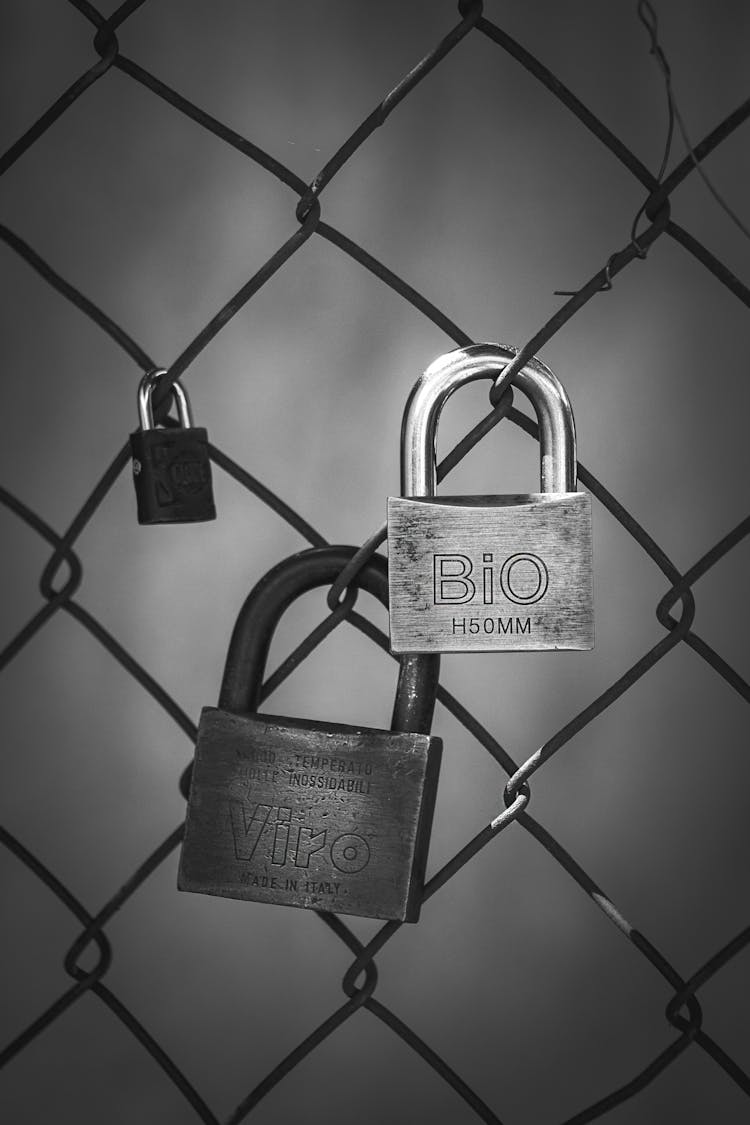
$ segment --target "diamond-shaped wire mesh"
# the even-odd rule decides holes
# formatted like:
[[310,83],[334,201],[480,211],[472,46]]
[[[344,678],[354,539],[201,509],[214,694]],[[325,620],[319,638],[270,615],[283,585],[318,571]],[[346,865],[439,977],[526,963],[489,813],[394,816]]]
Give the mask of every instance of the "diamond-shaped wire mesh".
[[[4,189],[7,351],[5,528],[17,561],[8,576],[3,824],[7,903],[2,1101],[9,1122],[373,1120],[743,1122],[750,1085],[742,996],[747,984],[744,877],[747,850],[743,560],[750,523],[742,508],[747,289],[741,275],[745,245],[695,174],[698,159],[741,201],[747,176],[741,51],[748,15],[700,3],[660,5],[672,73],[695,148],[655,175],[666,119],[663,85],[634,5],[537,5],[523,13],[488,4],[195,5],[131,0],[107,16],[85,1],[11,7]],[[581,485],[595,496],[596,654],[444,658],[438,710],[446,749],[422,919],[416,928],[382,925],[176,894],[174,879],[193,715],[215,699],[225,643],[243,596],[274,562],[309,543],[365,542],[327,599],[308,597],[279,631],[278,653],[294,653],[265,684],[276,711],[383,726],[393,675],[382,613],[337,599],[382,541],[382,496],[396,490],[399,411],[417,374],[437,354],[479,338],[523,345],[488,408],[472,387],[445,413],[443,470],[454,492],[521,491],[534,470],[536,426],[503,392],[526,359],[539,352],[564,379],[577,414]],[[219,516],[216,525],[138,529],[127,475],[138,378],[159,363],[167,368],[157,403],[181,375],[211,436]]]

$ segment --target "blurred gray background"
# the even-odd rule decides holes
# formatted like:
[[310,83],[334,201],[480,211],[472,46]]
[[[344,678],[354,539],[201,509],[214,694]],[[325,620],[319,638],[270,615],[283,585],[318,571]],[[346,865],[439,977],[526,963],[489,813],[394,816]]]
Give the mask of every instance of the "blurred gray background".
[[[322,194],[323,217],[416,287],[475,339],[522,345],[563,302],[552,291],[579,287],[625,244],[645,191],[563,106],[495,45],[475,31],[401,105]],[[444,888],[380,955],[378,997],[400,1015],[511,1125],[559,1122],[627,1081],[676,1036],[662,1015],[671,990],[544,850],[513,825]],[[293,192],[116,70],[109,71],[0,180],[1,219],[166,366],[297,226]],[[439,329],[335,247],[313,236],[203,352],[184,377],[197,419],[221,448],[294,506],[332,542],[360,543],[383,521],[386,495],[397,492],[400,416],[411,384],[432,359],[455,346]],[[531,810],[685,977],[748,923],[748,752],[743,700],[686,646],[680,646],[569,744],[534,778]],[[576,414],[580,456],[684,571],[746,515],[748,310],[666,236],[581,311],[540,353],[567,387]],[[59,612],[0,677],[4,734],[0,818],[94,913],[185,816],[177,782],[193,748],[164,712],[72,618]],[[174,853],[107,927],[115,958],[106,982],[172,1056],[218,1115],[226,1113],[338,1004],[350,955],[312,913],[177,893]],[[119,31],[121,51],[309,181],[372,108],[459,19],[448,0],[259,3],[150,0]],[[183,527],[139,527],[129,473],[123,474],[77,545],[85,570],[78,597],[193,717],[215,700],[232,622],[248,590],[275,561],[305,546],[298,533],[216,469],[217,522]],[[4,246],[2,483],[62,532],[136,422],[137,367],[114,343]],[[621,527],[594,501],[596,652],[443,657],[443,682],[521,762],[664,635],[653,612],[668,583]],[[183,1123],[198,1119],[160,1069],[97,997],[87,994],[0,1075],[0,1114],[10,1123]],[[488,3],[484,11],[563,80],[655,173],[667,128],[664,88],[633,2]],[[362,1010],[278,1086],[250,1117],[261,1123],[475,1122],[475,1114],[403,1043]],[[747,97],[748,6],[737,1],[659,0],[660,33],[685,123],[696,141]],[[70,985],[61,963],[80,926],[22,865],[2,851],[2,1042],[15,1036]],[[6,0],[2,16],[3,150],[94,60],[91,26],[70,5],[52,0]],[[387,726],[395,681],[394,662],[344,625],[273,696],[274,713]],[[503,772],[441,707],[434,727],[446,744],[428,871],[436,871],[502,807]],[[605,1118],[614,1125],[748,1121],[747,1098],[695,1045],[643,1093]],[[696,584],[696,631],[747,678],[747,540]],[[537,448],[521,431],[503,423],[451,475],[450,492],[522,492],[537,486]],[[3,644],[41,607],[38,580],[50,547],[3,507]],[[700,992],[706,1028],[745,1070],[750,1064],[746,1003],[750,954],[741,954]],[[694,174],[672,197],[673,216],[744,280],[750,280],[749,246]],[[747,222],[750,160],[746,125],[707,159],[706,171]],[[451,400],[440,430],[443,453],[487,411],[487,385],[476,384]],[[274,667],[326,612],[323,594],[311,594],[283,619],[271,659]],[[364,595],[359,607],[385,628],[386,612]],[[351,920],[362,939],[378,925]]]

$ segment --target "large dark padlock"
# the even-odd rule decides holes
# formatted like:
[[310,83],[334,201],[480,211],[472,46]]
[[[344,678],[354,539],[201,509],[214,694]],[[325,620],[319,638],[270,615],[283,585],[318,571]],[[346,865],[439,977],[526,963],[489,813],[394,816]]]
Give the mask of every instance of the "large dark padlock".
[[576,490],[576,442],[573,412],[563,386],[546,366],[534,358],[517,372],[512,382],[530,398],[539,422],[541,458],[541,492],[527,494],[436,497],[435,443],[438,417],[450,393],[471,380],[498,377],[517,352],[494,343],[461,348],[438,358],[416,382],[405,408],[402,431],[402,496],[388,499],[388,530],[391,648],[393,652],[507,651],[593,648],[592,538],[590,497]]
[[[284,610],[303,592],[332,583],[356,549],[339,546],[308,549],[278,564],[255,587],[242,606],[230,644],[217,708],[204,708],[200,718],[178,881],[178,889],[256,901],[410,922],[418,920],[442,748],[441,740],[429,736],[438,683],[439,656],[402,656],[391,731],[254,713],[259,705],[266,661],[273,633]],[[355,583],[388,605],[386,560],[376,554],[358,574]]]
[[156,369],[146,374],[140,382],[138,398],[140,429],[130,435],[133,474],[137,501],[138,522],[142,524],[179,523],[214,520],[216,516],[213,495],[207,433],[205,428],[193,426],[187,393],[177,380],[171,387],[178,407],[180,428],[155,428],[152,404],[153,389],[159,378],[166,373],[163,369]]

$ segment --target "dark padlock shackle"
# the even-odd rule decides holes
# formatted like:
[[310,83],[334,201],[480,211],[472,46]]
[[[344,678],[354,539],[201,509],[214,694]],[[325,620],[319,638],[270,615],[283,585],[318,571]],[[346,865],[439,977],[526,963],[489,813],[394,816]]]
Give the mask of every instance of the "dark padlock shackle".
[[[218,705],[220,709],[236,713],[252,713],[257,711],[271,641],[280,618],[294,600],[312,589],[331,584],[358,549],[350,546],[327,546],[304,550],[282,561],[260,580],[247,597],[239,613],[229,645]],[[400,668],[391,729],[404,732],[429,734],[437,691],[440,659],[438,655],[405,654],[399,658]],[[386,559],[376,553],[357,574],[352,583],[377,597],[387,608],[389,603]]]
[[[403,417],[401,441],[401,493],[403,497],[433,497],[436,491],[436,435],[439,416],[448,397],[464,383],[484,378],[497,379],[518,350],[506,345],[487,343],[454,350],[437,358],[416,382],[407,401]],[[577,467],[575,427],[571,405],[564,388],[552,371],[538,359],[533,358],[517,372],[512,381],[531,401],[539,424],[541,456],[540,480],[542,493],[576,492]]]
[[[143,431],[155,429],[152,401],[152,397],[155,385],[162,376],[166,374],[166,370],[157,368],[145,374],[139,383],[138,400],[138,410],[140,425]],[[171,387],[177,406],[181,429],[188,429],[193,428],[193,422],[190,404],[187,393],[179,381],[175,380]]]

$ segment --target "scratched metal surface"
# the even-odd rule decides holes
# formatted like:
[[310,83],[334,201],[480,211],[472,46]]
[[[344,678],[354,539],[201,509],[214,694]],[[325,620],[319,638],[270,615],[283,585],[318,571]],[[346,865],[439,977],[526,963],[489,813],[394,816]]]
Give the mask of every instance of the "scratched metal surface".
[[329,723],[323,724],[265,715],[249,718],[205,707],[199,727],[179,879],[180,889],[253,901],[331,911],[375,918],[414,921],[418,919],[442,749],[440,739],[421,734],[398,733]]
[[493,497],[449,497],[425,501],[390,497],[388,503],[391,650],[395,652],[460,652],[585,650],[594,647],[594,624],[591,501],[585,493]]

